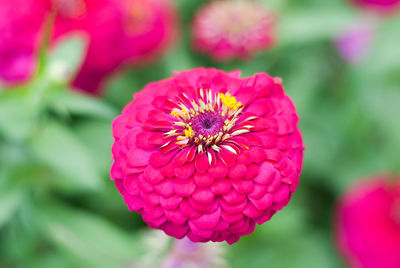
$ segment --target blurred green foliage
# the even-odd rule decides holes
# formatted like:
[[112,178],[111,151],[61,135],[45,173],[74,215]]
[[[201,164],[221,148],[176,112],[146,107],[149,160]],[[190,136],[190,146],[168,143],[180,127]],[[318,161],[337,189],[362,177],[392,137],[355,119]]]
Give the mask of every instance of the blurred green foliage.
[[400,18],[395,16],[380,20],[369,56],[358,64],[347,64],[339,56],[333,44],[333,38],[364,16],[343,1],[289,0],[262,0],[278,17],[278,46],[245,62],[236,61],[217,63],[192,51],[190,44],[190,23],[195,10],[205,2],[201,0],[178,0],[178,5],[182,20],[181,38],[163,59],[149,66],[126,69],[118,73],[108,82],[104,98],[91,97],[70,89],[67,84],[81,63],[85,47],[83,41],[72,37],[62,42],[51,54],[42,53],[39,73],[31,82],[13,90],[0,90],[0,267],[119,267],[137,264],[142,255],[152,250],[142,245],[145,226],[139,216],[128,211],[108,175],[111,159],[111,121],[136,92],[149,82],[165,78],[172,72],[200,66],[211,66],[227,70],[241,69],[244,77],[259,72],[267,72],[272,75],[282,77],[288,94],[293,98],[301,118],[300,125],[306,145],[303,174],[300,185],[289,206],[277,214],[273,219],[233,246],[228,247],[227,263],[233,267],[339,267],[344,266],[335,249],[333,230],[335,200],[353,182],[374,173],[393,173],[400,172],[400,54]]

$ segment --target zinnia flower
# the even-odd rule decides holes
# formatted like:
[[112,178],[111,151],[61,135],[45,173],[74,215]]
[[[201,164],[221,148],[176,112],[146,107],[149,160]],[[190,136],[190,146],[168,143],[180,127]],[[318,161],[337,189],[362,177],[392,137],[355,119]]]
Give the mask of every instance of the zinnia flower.
[[163,261],[159,268],[182,268],[186,267],[209,268],[226,267],[226,263],[222,257],[224,250],[220,245],[212,242],[208,243],[201,244],[192,242],[189,239],[185,238],[181,240],[175,240],[171,248],[166,257]]
[[400,7],[400,0],[351,0],[354,4],[364,9],[366,9],[374,12],[383,13],[392,13],[398,11]]
[[45,9],[41,4],[40,0],[35,1],[23,0],[0,1],[0,79],[9,83],[24,81],[28,79],[30,75],[35,69],[35,52],[39,44],[40,38],[40,34],[39,30],[41,27],[44,19]]
[[370,23],[366,22],[362,22],[353,26],[349,29],[340,34],[336,41],[336,47],[343,59],[350,63],[356,63],[361,61],[367,56],[372,44],[375,35],[373,27]]
[[[176,29],[176,16],[174,7],[166,0],[39,0],[23,0],[19,7],[12,1],[0,5],[0,11],[8,6],[15,16],[5,15],[3,20],[0,24],[0,29],[6,29],[9,36],[14,38],[5,39],[1,35],[0,56],[4,54],[7,59],[7,66],[12,65],[20,72],[15,74],[12,68],[8,70],[0,65],[0,71],[8,74],[1,77],[7,81],[14,82],[20,81],[19,77],[28,77],[32,75],[34,63],[33,58],[39,42],[35,42],[46,14],[53,10],[57,12],[52,39],[53,43],[71,32],[77,32],[82,34],[89,40],[89,44],[86,57],[80,70],[73,82],[74,86],[87,92],[98,92],[105,77],[122,65],[128,64],[136,64],[153,58],[165,50],[172,40]],[[17,40],[23,40],[29,49],[15,45]],[[28,67],[21,70],[22,62]],[[29,34],[25,35],[25,28],[30,30]],[[10,81],[9,76],[18,78]],[[14,24],[21,25],[21,27],[14,26]],[[24,56],[22,61],[19,55]]]
[[390,183],[387,177],[376,177],[368,181],[363,181],[349,190],[342,198],[338,208],[337,229],[339,248],[348,260],[352,267],[375,268],[396,268],[400,267],[400,179],[395,183]]
[[241,80],[238,72],[227,73],[214,69],[199,68],[178,73],[171,78],[148,84],[141,92],[134,94],[134,100],[125,107],[121,115],[114,120],[112,128],[115,141],[112,148],[114,163],[111,169],[111,176],[129,208],[141,214],[144,220],[150,227],[164,230],[166,234],[179,238],[187,237],[194,242],[219,241],[226,240],[230,245],[242,236],[254,232],[255,223],[261,224],[267,221],[279,210],[287,205],[298,184],[302,163],[303,142],[297,127],[298,118],[292,101],[284,93],[280,78],[273,78],[263,72]]
[[264,50],[272,46],[274,42],[274,36],[273,32],[274,24],[274,17],[262,6],[254,2],[246,1],[214,1],[206,5],[198,11],[195,17],[193,25],[193,40],[195,49],[208,54],[215,59],[221,61],[233,58],[246,58],[257,51]]

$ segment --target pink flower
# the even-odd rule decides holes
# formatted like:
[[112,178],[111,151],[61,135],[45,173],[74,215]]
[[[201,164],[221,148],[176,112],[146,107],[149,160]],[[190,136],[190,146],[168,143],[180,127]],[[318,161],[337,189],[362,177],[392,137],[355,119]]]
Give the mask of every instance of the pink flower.
[[[24,0],[19,4],[22,11],[17,9],[14,0],[7,4],[0,4],[0,15],[3,6],[17,10],[10,20],[4,20],[0,26],[0,30],[5,29],[10,36],[20,38],[30,49],[16,46],[16,41],[11,38],[0,41],[0,55],[5,54],[10,65],[20,66],[24,61],[29,68],[16,67],[24,78],[32,75],[34,53],[39,44],[37,37],[46,14],[53,10],[58,11],[54,27],[53,43],[68,33],[78,32],[87,37],[89,41],[89,46],[83,65],[73,83],[74,86],[88,92],[98,92],[101,88],[101,84],[109,74],[125,64],[136,64],[153,58],[164,51],[173,39],[176,27],[176,16],[174,7],[166,0],[28,0]],[[16,73],[11,69],[7,69],[0,66],[0,71],[11,73],[10,75],[3,75],[2,78],[8,80],[8,76],[16,76],[16,83],[21,74]],[[21,27],[14,27],[15,22],[20,22]],[[24,35],[25,29],[29,29],[29,35]],[[35,17],[34,23],[30,24],[33,16]],[[21,60],[20,55],[24,56]]]
[[0,1],[0,79],[6,82],[11,83],[27,80],[32,72],[35,70],[35,52],[39,44],[40,38],[40,29],[43,22],[46,9],[40,4],[44,1],[39,0],[35,1],[24,0]]
[[274,42],[274,36],[273,32],[274,24],[274,17],[262,6],[254,2],[246,1],[214,1],[206,5],[198,11],[195,17],[193,25],[193,37],[194,47],[200,52],[206,53],[215,59],[222,61],[237,57],[241,58],[245,58],[257,51],[265,50],[272,46]]
[[224,248],[221,247],[221,245],[213,243],[208,243],[200,244],[192,242],[189,239],[185,238],[180,240],[175,240],[171,248],[166,257],[163,261],[159,268],[172,268],[195,267],[209,268],[216,267],[226,267],[226,263],[222,257],[224,254]]
[[400,267],[400,181],[394,184],[390,183],[386,177],[376,177],[369,181],[363,181],[348,191],[342,198],[337,211],[337,226],[338,244],[341,251],[345,255],[352,267],[375,268],[396,268]]
[[400,6],[400,0],[351,0],[354,4],[364,9],[366,9],[374,12],[383,13],[391,13],[396,12],[399,10]]
[[167,234],[177,238],[187,237],[194,242],[219,241],[226,240],[230,245],[242,236],[254,232],[255,223],[261,224],[267,221],[279,210],[287,205],[298,184],[302,165],[303,147],[302,139],[297,126],[298,118],[292,101],[284,93],[280,78],[273,78],[263,72],[241,80],[238,72],[227,73],[214,69],[199,68],[177,73],[171,78],[148,84],[141,92],[134,94],[134,100],[125,107],[121,115],[114,120],[112,128],[115,141],[112,148],[114,163],[111,169],[111,176],[129,209],[138,212],[150,227],[161,229]]
[[336,43],[336,47],[343,59],[350,63],[356,63],[362,61],[367,56],[372,44],[374,37],[375,33],[373,27],[370,23],[366,22],[362,22],[353,26],[345,31],[337,38]]

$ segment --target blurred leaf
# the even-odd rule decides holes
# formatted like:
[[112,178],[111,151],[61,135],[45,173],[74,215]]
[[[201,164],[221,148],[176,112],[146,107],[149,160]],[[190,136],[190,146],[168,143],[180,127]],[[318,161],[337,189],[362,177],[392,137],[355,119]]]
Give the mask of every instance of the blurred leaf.
[[22,204],[23,200],[23,192],[21,189],[15,188],[14,189],[7,187],[2,187],[0,190],[0,228],[10,219],[21,204]]
[[55,92],[50,101],[50,106],[58,112],[62,114],[68,114],[108,119],[114,118],[117,114],[116,110],[111,106],[103,101],[103,100],[74,91],[65,89],[60,91]]
[[10,140],[18,141],[24,139],[30,135],[33,130],[35,126],[36,112],[34,108],[28,100],[26,90],[9,90],[11,91],[0,92],[0,133],[6,136]]
[[87,44],[82,36],[74,35],[68,35],[57,42],[57,44],[54,48],[48,59],[46,67],[46,76],[51,80],[58,83],[65,83],[71,80],[74,75],[76,74],[83,61],[86,52],[86,48]]
[[102,181],[98,171],[85,145],[80,142],[75,135],[66,128],[54,122],[50,122],[42,131],[32,139],[32,149],[38,160],[59,172],[62,177],[62,181],[56,182],[63,184],[70,185],[73,187],[85,188],[95,190],[102,186]]
[[111,130],[111,120],[109,121],[86,121],[82,123],[77,125],[74,129],[74,131],[82,142],[87,145],[92,158],[97,168],[102,171],[108,173],[109,169],[111,165],[111,148],[113,141]]
[[332,11],[320,8],[316,9],[289,11],[280,18],[278,26],[279,27],[278,31],[279,35],[278,38],[280,46],[291,45],[297,45],[306,42],[312,42],[324,40],[329,40],[336,36],[341,31],[345,29],[355,21],[354,13],[348,12],[344,12]]
[[43,231],[48,238],[76,258],[82,260],[85,265],[90,264],[100,267],[121,267],[128,262],[139,256],[142,252],[140,242],[117,228],[103,219],[85,212],[71,209],[59,204],[53,204],[39,207],[38,213]]

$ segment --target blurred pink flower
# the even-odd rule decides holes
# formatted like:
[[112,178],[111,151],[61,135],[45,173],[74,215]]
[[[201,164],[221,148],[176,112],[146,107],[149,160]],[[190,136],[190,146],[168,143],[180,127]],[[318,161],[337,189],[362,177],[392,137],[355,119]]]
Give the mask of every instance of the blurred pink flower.
[[272,46],[274,42],[274,16],[265,9],[262,5],[249,1],[215,1],[204,5],[196,14],[193,24],[193,41],[195,49],[201,52],[209,54],[212,58],[222,61],[234,58],[245,58],[257,51],[265,50]]
[[400,180],[392,184],[387,178],[382,176],[373,178],[368,181],[362,181],[348,191],[342,198],[338,207],[337,216],[337,224],[336,228],[339,248],[348,260],[351,267],[374,268],[396,268],[400,267]]
[[188,238],[184,238],[180,240],[175,240],[171,248],[166,257],[162,263],[158,268],[183,268],[187,267],[200,268],[215,268],[226,267],[226,264],[222,256],[224,253],[224,249],[221,245],[211,242],[202,244],[191,242]]
[[[15,16],[3,16],[10,20],[4,20],[0,26],[0,30],[5,29],[9,36],[20,37],[29,46],[29,50],[21,48],[15,46],[16,40],[0,38],[0,53],[5,55],[10,63],[17,67],[21,65],[21,58],[12,55],[22,55],[26,61],[25,71],[22,71],[24,79],[32,74],[34,64],[31,60],[34,56],[34,52],[38,45],[37,37],[45,15],[52,10],[56,10],[57,14],[54,27],[53,43],[69,32],[78,32],[88,38],[89,44],[85,60],[73,84],[77,88],[90,92],[98,92],[104,78],[119,67],[125,64],[136,64],[153,58],[164,51],[173,39],[176,29],[176,16],[174,7],[166,0],[34,0],[21,0],[20,7],[27,12],[15,11]],[[14,0],[6,2],[0,2],[0,13],[4,6],[10,9],[18,9]],[[2,79],[12,82],[19,81],[20,74],[13,74],[17,78],[11,81],[7,78],[12,75],[2,75]],[[13,72],[0,65],[0,72]],[[21,27],[14,27],[15,22],[21,22]],[[22,35],[28,29],[29,35]],[[33,15],[35,23],[31,23]]]
[[186,236],[193,242],[226,241],[230,244],[235,243],[242,236],[252,233],[256,225],[267,221],[278,211],[287,205],[298,185],[302,165],[303,143],[297,124],[299,118],[291,99],[285,94],[280,78],[274,78],[263,72],[241,79],[239,71],[228,73],[215,69],[197,68],[177,73],[171,78],[149,84],[142,90],[134,95],[134,100],[125,107],[121,115],[115,119],[112,126],[114,141],[112,149],[114,162],[111,171],[111,176],[129,209],[138,212],[150,227],[160,229],[167,234],[180,239]]
[[0,2],[0,79],[10,83],[18,82],[27,80],[34,70],[36,60],[34,55],[40,41],[40,29],[44,20],[46,11],[46,7],[42,5],[43,0],[14,0],[10,1],[4,0]]
[[374,37],[375,33],[373,27],[370,23],[366,22],[360,22],[341,33],[335,41],[336,47],[342,58],[348,62],[353,63],[359,62],[363,60],[367,55],[371,47]]
[[399,11],[400,5],[400,0],[351,0],[354,4],[361,8],[372,11],[372,12],[385,13],[391,13]]

